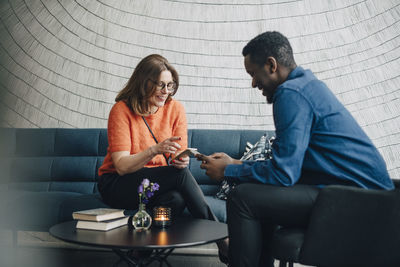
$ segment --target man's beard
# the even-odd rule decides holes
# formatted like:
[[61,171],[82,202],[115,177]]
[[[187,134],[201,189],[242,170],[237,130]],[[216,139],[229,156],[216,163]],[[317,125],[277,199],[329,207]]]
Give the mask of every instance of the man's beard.
[[269,104],[272,104],[273,102],[273,97],[275,93],[275,90],[271,91],[266,89],[263,89],[263,95],[265,95],[267,100],[268,105]]
[[273,95],[269,95],[266,97],[267,101],[268,104],[272,104],[273,102]]

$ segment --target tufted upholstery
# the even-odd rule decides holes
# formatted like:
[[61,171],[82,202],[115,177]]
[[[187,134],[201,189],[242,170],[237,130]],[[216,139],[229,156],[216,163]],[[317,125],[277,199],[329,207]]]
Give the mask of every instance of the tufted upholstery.
[[[102,202],[96,186],[98,177],[97,170],[102,163],[108,145],[106,129],[24,129],[0,128],[0,214],[7,214],[7,216],[1,216],[0,221],[3,225],[21,230],[47,230],[52,224],[72,219],[71,215],[72,211],[107,206]],[[201,153],[208,154],[221,151],[225,152],[235,158],[240,158],[244,151],[246,142],[255,143],[264,132],[253,130],[212,130],[196,129],[189,131],[188,146],[197,148]],[[189,168],[200,185],[211,207],[221,221],[226,221],[225,203],[212,197],[218,191],[218,184],[207,177],[204,172],[199,168],[200,162],[191,159]]]
[[399,181],[395,180],[396,190],[368,190],[351,186],[335,185],[326,186],[321,191],[311,212],[307,229],[284,227],[276,232],[271,243],[272,255],[281,261],[281,267],[294,262],[306,265],[331,267],[332,266],[400,266],[400,255],[398,251],[400,244],[400,232],[398,228],[400,221],[400,198]]

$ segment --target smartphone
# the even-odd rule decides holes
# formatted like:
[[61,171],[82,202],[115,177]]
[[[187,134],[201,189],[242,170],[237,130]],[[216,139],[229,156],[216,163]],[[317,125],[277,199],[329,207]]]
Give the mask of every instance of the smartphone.
[[175,156],[174,159],[176,158],[180,159],[179,158],[188,156],[190,157],[194,157],[198,154],[200,154],[197,150],[197,148],[188,148],[186,149],[178,154],[178,155]]

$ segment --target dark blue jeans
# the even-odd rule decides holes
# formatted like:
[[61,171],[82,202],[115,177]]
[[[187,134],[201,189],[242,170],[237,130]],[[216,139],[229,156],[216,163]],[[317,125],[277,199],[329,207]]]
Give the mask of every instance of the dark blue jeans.
[[270,242],[273,234],[278,226],[293,226],[306,227],[314,204],[320,189],[315,186],[305,185],[296,185],[289,187],[283,187],[261,184],[245,183],[237,186],[232,190],[228,197],[227,204],[227,216],[229,239],[229,266],[240,267],[273,266],[273,259],[270,252]]

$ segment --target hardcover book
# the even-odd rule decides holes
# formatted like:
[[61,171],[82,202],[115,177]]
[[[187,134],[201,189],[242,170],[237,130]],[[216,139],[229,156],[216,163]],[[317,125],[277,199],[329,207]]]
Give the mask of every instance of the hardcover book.
[[103,221],[115,219],[125,217],[124,210],[122,209],[100,208],[95,208],[97,209],[93,209],[80,211],[73,212],[72,217],[76,220],[95,221],[100,222],[98,221]]
[[98,221],[87,221],[79,220],[76,225],[76,228],[79,229],[95,230],[102,231],[107,231],[127,224],[128,222],[129,216],[126,216],[126,217],[115,219],[104,221],[96,222]]

